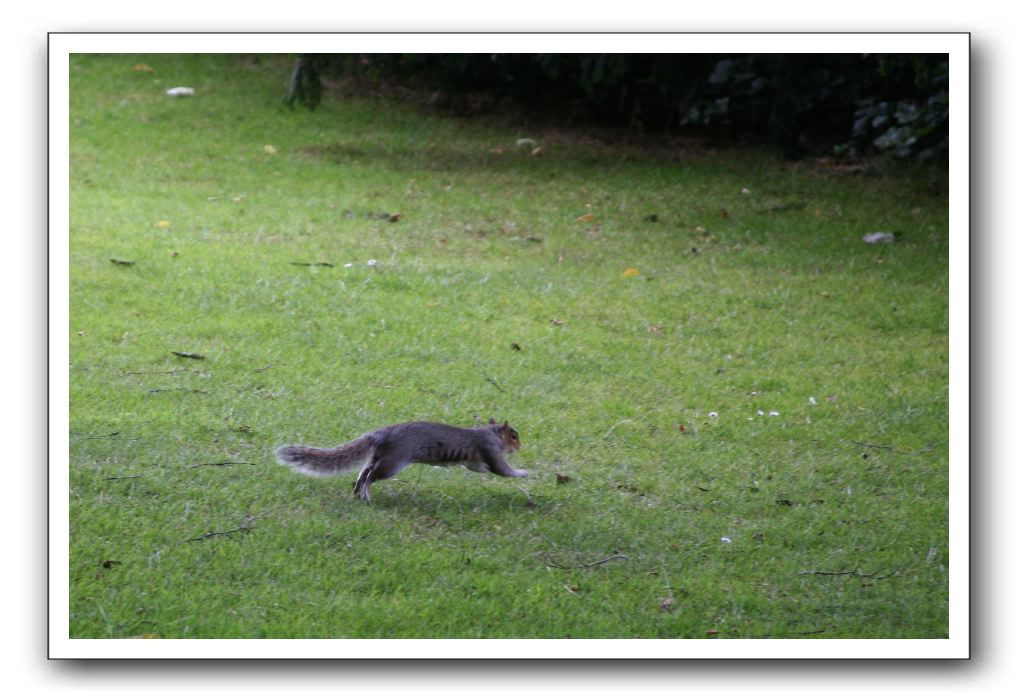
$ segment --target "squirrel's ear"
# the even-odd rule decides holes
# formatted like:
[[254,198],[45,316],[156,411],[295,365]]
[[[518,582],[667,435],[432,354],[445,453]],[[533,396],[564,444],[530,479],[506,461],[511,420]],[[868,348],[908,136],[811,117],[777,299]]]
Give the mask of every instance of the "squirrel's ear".
[[502,430],[507,430],[509,429],[509,425],[507,420],[505,420],[502,426]]
[[494,417],[490,417],[489,420],[489,424],[497,424],[497,422]]

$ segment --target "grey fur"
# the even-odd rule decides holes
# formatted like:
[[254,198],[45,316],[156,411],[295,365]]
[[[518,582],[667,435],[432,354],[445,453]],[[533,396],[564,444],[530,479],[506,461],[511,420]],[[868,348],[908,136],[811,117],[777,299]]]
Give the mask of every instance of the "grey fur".
[[513,469],[504,457],[519,448],[519,435],[506,423],[499,425],[492,419],[488,425],[472,428],[460,428],[440,423],[413,421],[386,427],[366,434],[346,444],[326,449],[295,445],[280,447],[275,451],[279,463],[290,466],[296,472],[314,476],[325,476],[348,472],[361,467],[354,489],[355,496],[370,504],[369,487],[373,482],[391,478],[412,462],[440,466],[462,465],[475,472],[489,472],[508,477],[527,477],[527,471]]

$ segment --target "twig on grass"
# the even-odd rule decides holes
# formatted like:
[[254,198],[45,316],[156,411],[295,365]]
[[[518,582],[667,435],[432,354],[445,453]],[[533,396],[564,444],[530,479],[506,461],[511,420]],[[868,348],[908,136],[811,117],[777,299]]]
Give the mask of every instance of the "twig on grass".
[[832,571],[806,570],[799,573],[802,576],[852,576],[877,580],[887,578],[894,575],[864,574],[857,570],[847,571]]
[[263,372],[272,367],[273,367],[274,363],[270,363],[266,365],[253,371],[255,373],[259,373]]
[[307,262],[291,262],[291,264],[296,266],[313,267],[334,267],[333,263],[323,262],[315,262],[311,263]]
[[516,486],[518,490],[524,494],[527,498],[527,506],[536,506],[530,494],[524,488],[520,486]]
[[591,563],[582,563],[577,565],[571,566],[562,565],[552,560],[547,561],[545,564],[549,567],[568,570],[575,569],[589,568],[603,564],[613,560],[619,559],[629,561],[628,557],[621,553],[616,553],[618,554],[611,555]]
[[192,542],[203,541],[213,537],[235,534],[241,532],[250,532],[252,527],[244,525],[230,530],[220,532],[216,531],[212,531],[193,538],[187,539],[183,542]]
[[486,381],[491,384],[500,392],[504,393],[505,391],[497,382],[490,377],[485,377]]
[[141,475],[128,475],[126,476],[117,476],[105,477],[101,479],[105,481],[112,480],[132,479],[141,478]]
[[188,467],[194,469],[195,468],[209,466],[220,466],[243,465],[251,465],[253,466],[257,464],[249,462],[228,462],[219,462],[203,463],[195,464]]
[[[114,437],[120,434],[119,430],[104,435],[86,436],[79,438],[83,440],[104,439]],[[73,435],[76,433],[70,433]]]
[[148,393],[157,393],[177,391],[189,392],[193,393],[204,394],[208,394],[208,392],[203,390],[187,388],[158,388],[154,389],[150,389]]
[[123,373],[124,376],[133,375],[160,374],[168,374],[191,373],[204,374],[208,371],[183,368],[179,369],[164,371],[132,371]]

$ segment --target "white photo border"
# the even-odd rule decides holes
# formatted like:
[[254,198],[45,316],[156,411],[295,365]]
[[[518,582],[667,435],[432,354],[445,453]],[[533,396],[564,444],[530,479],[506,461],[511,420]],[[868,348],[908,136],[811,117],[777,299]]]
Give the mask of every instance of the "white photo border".
[[[969,374],[970,290],[970,36],[966,33],[482,33],[412,33],[53,33],[49,35],[49,493],[49,658],[54,659],[445,659],[793,659],[965,659],[970,657],[970,389]],[[663,639],[659,640],[500,640],[496,649],[486,640],[383,640],[344,640],[341,647],[333,640],[72,639],[69,635],[69,174],[69,57],[76,53],[302,53],[514,53],[537,52],[570,53],[602,52],[625,53],[948,53],[950,66],[949,213],[949,412],[950,448],[949,548],[949,635],[946,639],[814,640]]]

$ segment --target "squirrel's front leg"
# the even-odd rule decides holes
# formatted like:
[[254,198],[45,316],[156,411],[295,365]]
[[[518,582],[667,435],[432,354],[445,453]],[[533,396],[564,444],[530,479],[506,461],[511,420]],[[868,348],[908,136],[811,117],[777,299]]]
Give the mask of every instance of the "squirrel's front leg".
[[484,460],[491,472],[501,476],[510,477],[528,477],[528,471],[520,469],[513,469],[508,463],[503,455],[497,452],[491,452],[484,455]]

